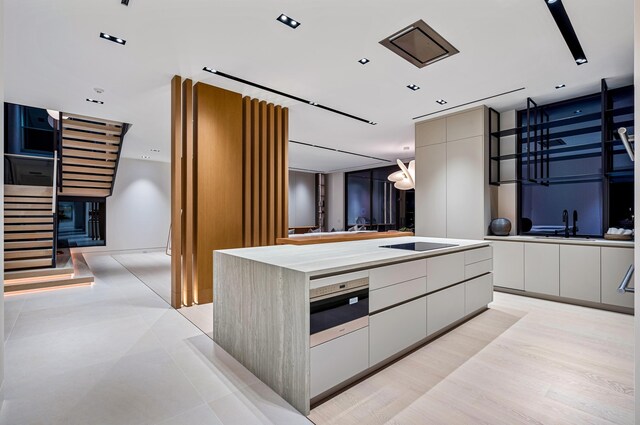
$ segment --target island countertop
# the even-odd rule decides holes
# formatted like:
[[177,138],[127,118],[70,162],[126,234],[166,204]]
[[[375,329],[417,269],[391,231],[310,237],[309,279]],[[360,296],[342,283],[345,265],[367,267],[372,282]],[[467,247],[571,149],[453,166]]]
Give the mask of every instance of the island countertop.
[[[448,239],[408,236],[404,237],[309,245],[286,245],[220,250],[216,252],[304,273],[310,277],[336,273],[363,268],[369,268],[399,262],[409,261],[491,245],[490,241]],[[397,249],[383,248],[381,246],[409,243],[416,242],[453,244],[458,246],[437,249],[421,252]]]

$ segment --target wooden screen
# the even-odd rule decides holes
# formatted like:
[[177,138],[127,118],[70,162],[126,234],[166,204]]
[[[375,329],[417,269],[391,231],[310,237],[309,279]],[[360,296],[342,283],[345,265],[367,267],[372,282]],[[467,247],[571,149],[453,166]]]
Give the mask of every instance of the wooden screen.
[[194,83],[176,76],[172,83],[172,295],[179,298],[173,306],[209,303],[213,300],[213,251],[220,249],[273,245],[277,238],[286,236],[288,228],[288,109],[202,83]]

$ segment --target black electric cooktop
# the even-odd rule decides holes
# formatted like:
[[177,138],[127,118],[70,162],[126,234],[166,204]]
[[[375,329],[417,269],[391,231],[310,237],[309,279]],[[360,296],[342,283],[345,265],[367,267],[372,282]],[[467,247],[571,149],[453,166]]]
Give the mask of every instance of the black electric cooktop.
[[458,246],[459,245],[451,244],[430,243],[424,242],[418,242],[414,243],[408,243],[391,245],[381,246],[383,248],[399,249],[404,250],[416,251],[420,252],[433,250],[438,249]]

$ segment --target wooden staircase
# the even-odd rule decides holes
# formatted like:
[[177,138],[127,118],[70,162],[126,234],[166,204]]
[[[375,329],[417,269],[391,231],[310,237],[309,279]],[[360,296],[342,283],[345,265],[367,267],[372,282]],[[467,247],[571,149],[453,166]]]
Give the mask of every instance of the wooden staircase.
[[5,185],[4,190],[4,266],[6,271],[21,269],[44,267],[49,267],[53,266],[54,244],[54,224],[53,187],[47,186]]
[[61,183],[58,195],[102,198],[110,196],[113,190],[114,181],[123,137],[129,126],[119,122],[71,114],[63,113],[62,128],[61,156],[62,160]]

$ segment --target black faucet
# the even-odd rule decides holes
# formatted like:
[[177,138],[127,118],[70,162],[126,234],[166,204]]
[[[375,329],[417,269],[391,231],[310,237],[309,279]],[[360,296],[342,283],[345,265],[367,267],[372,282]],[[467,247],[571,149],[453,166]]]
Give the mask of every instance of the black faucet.
[[565,209],[562,214],[563,223],[565,226],[564,232],[564,236],[565,238],[569,238],[569,220],[568,211]]
[[577,231],[579,230],[577,226],[578,217],[578,213],[577,210],[574,210],[573,213],[573,220],[572,233],[574,237],[577,235]]

